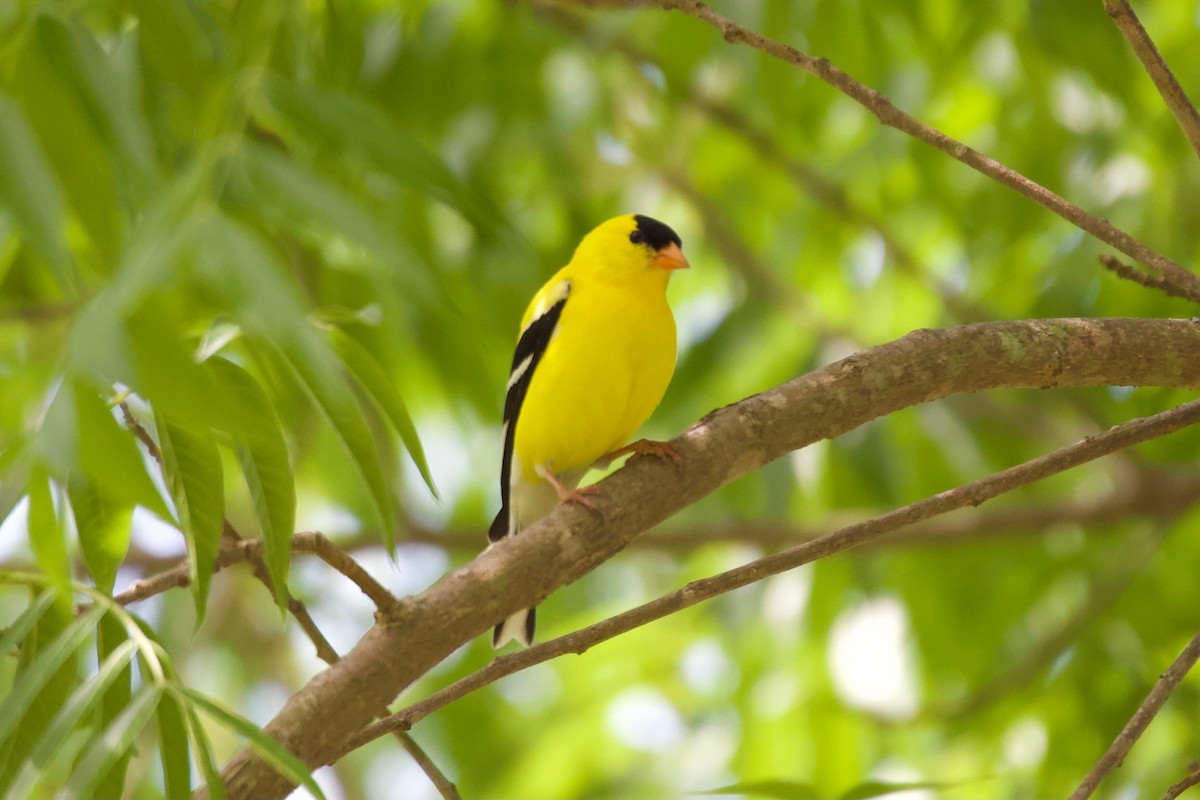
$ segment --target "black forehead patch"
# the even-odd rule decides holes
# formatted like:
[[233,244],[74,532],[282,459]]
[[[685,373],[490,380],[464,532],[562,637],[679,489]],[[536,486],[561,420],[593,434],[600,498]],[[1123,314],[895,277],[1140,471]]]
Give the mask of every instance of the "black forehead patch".
[[634,215],[638,230],[643,234],[643,241],[655,250],[660,250],[673,243],[681,247],[682,243],[677,233],[667,225],[655,219],[642,215]]

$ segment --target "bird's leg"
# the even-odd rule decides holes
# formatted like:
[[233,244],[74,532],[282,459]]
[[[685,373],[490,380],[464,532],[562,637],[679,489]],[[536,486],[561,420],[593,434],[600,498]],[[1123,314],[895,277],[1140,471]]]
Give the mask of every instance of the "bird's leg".
[[646,455],[669,460],[677,464],[681,464],[682,460],[675,445],[670,442],[640,439],[604,455],[593,464],[594,468],[605,469],[613,460],[627,454]]
[[600,491],[600,487],[596,485],[591,485],[580,488],[571,488],[562,483],[547,466],[536,466],[535,470],[536,474],[551,485],[556,491],[561,503],[576,503],[594,512],[599,513],[594,504],[587,499],[587,495],[594,495]]

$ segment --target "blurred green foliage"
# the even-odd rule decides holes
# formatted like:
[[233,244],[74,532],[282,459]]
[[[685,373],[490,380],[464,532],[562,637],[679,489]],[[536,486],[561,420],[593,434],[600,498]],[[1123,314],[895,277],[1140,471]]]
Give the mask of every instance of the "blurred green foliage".
[[[287,552],[293,530],[324,529],[397,593],[416,592],[473,555],[496,505],[501,401],[516,326],[528,298],[595,223],[626,210],[654,215],[678,229],[694,267],[670,288],[682,335],[679,372],[648,433],[667,438],[707,412],[853,351],[923,328],[980,320],[1052,316],[1188,316],[1195,309],[1115,279],[1095,265],[1105,247],[1023,198],[887,127],[829,87],[679,14],[533,3],[342,0],[308,3],[166,0],[13,0],[0,6],[0,520],[0,559],[45,578],[0,577],[0,686],[29,702],[0,753],[4,785],[177,797],[235,751],[249,730],[226,706],[261,724],[320,667],[305,639],[243,567],[209,578],[226,517],[243,536],[264,536],[269,577],[307,602],[324,633],[344,652],[371,623],[371,607],[336,574]],[[1069,793],[1198,625],[1194,593],[1200,432],[1185,432],[996,501],[1009,524],[959,542],[881,546],[785,574],[471,695],[420,723],[413,734],[468,797],[677,797],[717,790],[763,797],[866,797],[907,786],[911,797],[1045,798]],[[736,21],[833,62],[923,120],[1013,167],[1186,265],[1200,255],[1200,168],[1098,0],[755,2],[722,5]],[[995,392],[904,411],[779,462],[722,489],[543,606],[541,635],[561,634],[765,551],[756,530],[823,529],[932,494],[1183,399],[1182,391]],[[1102,796],[1156,796],[1189,771],[1200,691],[1185,681]],[[144,627],[103,624],[88,641],[66,605],[82,578],[109,595],[188,554],[193,586],[133,607]],[[318,776],[330,797],[435,796],[395,741],[380,740]],[[1200,94],[1200,6],[1150,0],[1137,9],[1185,88]],[[453,656],[399,700],[416,700],[493,657],[483,640]],[[144,659],[133,676],[133,630],[151,631],[175,665],[155,680]],[[28,666],[48,640],[60,644],[57,671],[33,687]],[[50,761],[22,774],[20,760],[41,741]],[[129,433],[128,413],[157,444],[157,459]]]

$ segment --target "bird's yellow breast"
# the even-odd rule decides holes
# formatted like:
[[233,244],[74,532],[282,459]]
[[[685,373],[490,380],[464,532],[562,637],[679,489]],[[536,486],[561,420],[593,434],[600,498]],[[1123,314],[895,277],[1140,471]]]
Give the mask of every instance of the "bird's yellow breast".
[[551,280],[570,279],[571,289],[553,337],[536,368],[518,418],[514,444],[515,466],[530,481],[536,480],[535,467],[545,466],[555,473],[581,472],[601,457],[626,443],[661,401],[674,369],[676,350],[675,324],[665,296],[667,274],[661,270],[647,270],[643,279],[610,283],[575,276],[566,268]]

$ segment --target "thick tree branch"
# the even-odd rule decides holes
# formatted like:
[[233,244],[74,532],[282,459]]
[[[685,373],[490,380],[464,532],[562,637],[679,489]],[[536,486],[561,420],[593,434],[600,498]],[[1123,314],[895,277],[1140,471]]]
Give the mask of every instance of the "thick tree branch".
[[1091,796],[1104,778],[1115,768],[1120,766],[1130,750],[1160,710],[1171,694],[1200,657],[1200,633],[1197,633],[1173,663],[1159,678],[1150,693],[1112,744],[1072,794],[1068,800],[1085,800]]
[[974,506],[1017,488],[1070,469],[1136,443],[1161,436],[1200,421],[1200,400],[1151,417],[1131,421],[1046,455],[871,519],[846,527],[827,536],[689,584],[658,599],[565,636],[498,659],[477,672],[462,679],[410,707],[375,722],[351,739],[348,750],[396,730],[405,730],[429,714],[464,695],[522,669],[568,653],[580,654],[597,644],[698,603],[805,564],[875,540],[912,523],[953,509]]
[[[1200,325],[1190,321],[1122,319],[1060,319],[976,324],[915,332],[894,342],[867,350],[708,415],[674,441],[684,461],[680,467],[640,458],[605,480],[597,505],[602,515],[563,506],[522,534],[499,543],[420,594],[406,598],[378,622],[343,659],[295,694],[265,730],[312,766],[324,765],[354,733],[372,720],[376,710],[453,651],[510,614],[541,602],[549,593],[594,569],[646,530],[719,487],[797,448],[844,433],[876,417],[953,394],[997,388],[1042,388],[1109,385],[1200,387]],[[247,748],[228,763],[223,773],[230,798],[279,798],[291,790],[288,781]]]
[[728,42],[744,44],[800,68],[832,86],[863,106],[883,123],[924,142],[1023,195],[1134,259],[1150,267],[1192,300],[1200,303],[1200,278],[1103,219],[1084,211],[1057,194],[969,146],[923,123],[897,107],[883,95],[854,79],[824,58],[817,58],[743,27],[716,12],[698,0],[657,0],[663,9],[680,11],[715,27]]
[[1126,0],[1103,0],[1104,7],[1118,29],[1126,39],[1154,84],[1167,107],[1174,116],[1197,156],[1200,156],[1200,115],[1175,77],[1142,24]]

